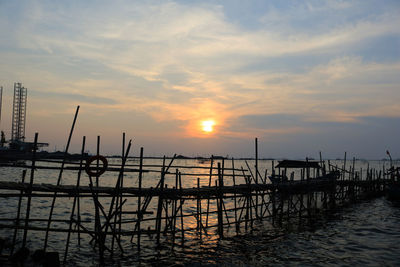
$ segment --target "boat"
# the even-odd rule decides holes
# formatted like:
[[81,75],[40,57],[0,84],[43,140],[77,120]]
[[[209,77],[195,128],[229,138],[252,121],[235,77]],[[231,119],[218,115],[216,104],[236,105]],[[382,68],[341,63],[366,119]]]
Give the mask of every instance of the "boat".
[[[35,144],[32,142],[14,141],[10,141],[8,146],[4,146],[0,147],[0,163],[14,163],[19,162],[27,160],[31,160],[33,157],[33,152]],[[84,153],[84,155],[78,154],[72,154],[59,151],[52,152],[42,151],[37,151],[35,156],[36,160],[43,159],[65,159],[70,161],[74,161],[79,160],[83,157],[83,159],[87,159],[89,157],[88,153]],[[36,143],[36,148],[39,149],[48,146],[48,143]]]
[[326,173],[321,167],[317,161],[313,161],[285,160],[281,160],[275,168],[286,170],[282,173],[276,174],[274,170],[271,176],[268,176],[272,184],[276,184],[283,183],[294,180],[294,173],[290,174],[290,178],[286,176],[287,172],[286,169],[322,169],[322,175],[317,177],[313,178],[314,181],[318,180],[322,181],[324,180],[329,181],[333,181],[339,179],[340,175],[339,171],[335,170]]
[[[0,151],[0,162],[10,162],[24,160],[28,160],[32,159],[32,156],[35,144],[32,142],[26,142],[19,140],[12,140],[8,142],[8,146],[4,146],[4,143],[1,144]],[[42,148],[48,146],[48,143],[36,143],[36,148]]]

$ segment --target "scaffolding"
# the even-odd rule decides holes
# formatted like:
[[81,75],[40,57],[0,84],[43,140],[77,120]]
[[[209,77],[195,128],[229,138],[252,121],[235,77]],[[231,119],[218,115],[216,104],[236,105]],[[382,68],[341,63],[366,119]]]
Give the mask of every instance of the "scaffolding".
[[25,137],[25,131],[26,113],[27,93],[27,89],[23,87],[21,83],[14,83],[14,98],[13,102],[12,125],[12,130],[11,141],[24,141]]

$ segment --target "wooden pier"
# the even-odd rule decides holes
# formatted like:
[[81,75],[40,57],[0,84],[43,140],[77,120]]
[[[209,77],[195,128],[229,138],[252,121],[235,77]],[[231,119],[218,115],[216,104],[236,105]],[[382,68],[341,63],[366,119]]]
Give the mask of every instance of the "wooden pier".
[[[176,164],[176,156],[168,159],[164,157],[161,165],[145,165],[142,147],[139,156],[133,162],[128,158],[131,147],[131,142],[126,146],[123,140],[123,153],[117,164],[109,164],[106,158],[96,155],[86,161],[82,158],[79,162],[71,163],[64,161],[37,161],[34,153],[29,165],[23,170],[20,182],[0,182],[0,199],[17,198],[18,205],[13,206],[15,216],[8,218],[0,218],[0,229],[13,229],[12,240],[8,250],[3,250],[3,255],[10,257],[17,251],[26,246],[31,232],[43,232],[44,238],[42,250],[46,251],[49,239],[55,234],[66,233],[65,248],[62,252],[64,263],[68,258],[68,252],[71,246],[80,246],[84,235],[97,250],[100,263],[104,262],[105,257],[118,253],[123,253],[126,248],[123,244],[129,240],[139,255],[143,242],[154,242],[157,248],[168,246],[173,249],[184,244],[193,233],[200,239],[204,236],[215,235],[219,238],[240,234],[252,229],[262,222],[268,222],[277,227],[288,222],[295,224],[315,217],[361,199],[382,194],[389,179],[383,170],[370,169],[357,171],[354,166],[355,159],[346,167],[347,160],[343,160],[343,166],[337,166],[328,161],[290,161],[272,162],[269,175],[267,169],[261,171],[257,153],[255,158],[244,162],[246,166],[235,166],[237,160],[212,157],[206,161],[210,165],[180,166]],[[41,218],[34,218],[30,215],[35,207],[32,200],[37,198],[47,199],[50,204],[47,208],[48,216]],[[35,183],[35,173],[40,170],[57,170],[59,175],[53,184]],[[83,203],[91,203],[91,220],[86,220],[81,218]],[[54,208],[58,205],[68,205],[69,214],[60,219]],[[77,177],[73,184],[63,185],[62,179],[66,172],[71,172]],[[114,186],[101,186],[101,179],[105,174],[114,176]],[[155,185],[146,187],[142,185],[150,174]],[[184,187],[184,178],[194,180],[190,187]],[[85,149],[85,137],[82,144],[82,156]]]
[[[85,151],[86,137],[82,138],[81,157],[77,162],[66,161],[79,107],[77,107],[62,162],[37,159],[38,134],[35,135],[31,157],[26,166],[22,168],[20,182],[0,177],[0,196],[3,205],[10,203],[0,217],[0,230],[10,229],[5,236],[0,236],[0,258],[7,258],[21,264],[29,253],[29,244],[36,244],[34,256],[38,258],[48,256],[52,259],[51,266],[60,265],[59,252],[63,255],[61,260],[66,264],[71,246],[78,247],[89,245],[96,249],[100,264],[104,264],[106,257],[124,253],[127,248],[140,255],[142,246],[154,243],[155,249],[183,247],[194,236],[200,240],[206,237],[222,238],[247,232],[265,222],[277,227],[287,222],[294,224],[307,220],[361,199],[382,194],[390,178],[387,172],[370,168],[355,170],[355,158],[347,165],[346,153],[341,166],[323,160],[320,154],[320,161],[272,161],[271,168],[261,167],[258,157],[258,142],[255,138],[255,155],[254,159],[237,161],[221,157],[212,157],[197,165],[180,165],[176,156],[160,159],[157,164],[145,164],[143,147],[136,158],[131,158],[132,142],[126,142],[124,133],[122,139],[122,153],[118,160],[108,160],[100,154],[100,137],[97,137],[96,155],[88,159]],[[48,252],[49,240],[61,234],[63,250]],[[51,173],[46,179],[47,183],[37,182],[39,171]]]

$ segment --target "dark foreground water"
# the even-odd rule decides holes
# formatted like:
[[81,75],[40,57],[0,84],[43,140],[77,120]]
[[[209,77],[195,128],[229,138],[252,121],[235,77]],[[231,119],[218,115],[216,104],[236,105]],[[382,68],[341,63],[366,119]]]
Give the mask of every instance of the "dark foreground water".
[[[299,223],[294,221],[288,222],[282,227],[274,227],[269,220],[257,224],[252,231],[235,236],[234,227],[230,228],[231,233],[226,233],[227,238],[219,241],[215,230],[211,230],[208,236],[203,235],[201,240],[197,233],[185,233],[185,242],[183,247],[176,245],[172,251],[168,236],[163,239],[161,250],[155,247],[155,237],[142,236],[143,242],[140,257],[137,253],[137,247],[126,238],[122,242],[125,253],[121,256],[117,250],[112,260],[107,257],[106,266],[160,266],[264,266],[268,265],[277,266],[400,266],[400,203],[391,202],[382,197],[351,205],[328,215],[323,216],[312,222]],[[98,266],[98,253],[89,242],[91,237],[83,235],[81,245],[77,246],[77,237],[73,234],[67,260],[67,266]],[[51,199],[35,198],[32,202],[31,218],[48,218],[49,208]],[[0,218],[15,218],[17,203],[17,198],[0,198]],[[52,232],[49,237],[48,250],[59,252],[62,261],[66,240],[66,234]],[[73,198],[63,198],[56,201],[54,219],[69,219]],[[88,220],[87,227],[93,227],[93,200],[84,198],[81,202],[81,214],[83,220]],[[55,183],[59,172],[52,170],[38,170],[35,174],[35,183]],[[0,180],[19,182],[21,178],[22,168],[0,168]],[[29,230],[27,246],[32,250],[43,247],[44,233]],[[105,174],[101,181],[101,186],[114,186],[116,175],[110,172]],[[62,184],[76,184],[76,172],[64,172]],[[159,181],[159,177],[150,173],[143,179],[145,186],[150,187]],[[374,167],[380,167],[384,162],[370,162],[356,161],[356,167],[366,170],[369,163]],[[137,186],[137,173],[126,175],[126,186]],[[0,228],[0,237],[11,240],[13,231],[7,228]],[[196,185],[196,179],[188,175],[183,181],[185,188]],[[126,210],[136,210],[135,201],[131,201],[127,204]],[[182,160],[176,164],[190,166],[198,163]],[[194,225],[194,217],[187,217],[185,225]],[[54,222],[53,227],[66,228],[65,224]],[[270,161],[260,161],[261,166],[272,166]],[[17,248],[21,245],[22,231],[19,231]],[[46,227],[45,222],[34,222],[34,226]],[[25,214],[26,199],[22,204],[21,214]],[[206,177],[200,181],[201,185],[208,184],[208,178]],[[81,184],[88,185],[87,177],[82,177]],[[185,213],[194,209],[191,205],[185,206]],[[171,185],[174,179],[168,177],[167,182]],[[244,166],[243,162],[237,161],[236,166]],[[149,208],[155,210],[155,204],[151,204]],[[150,165],[160,162],[149,161]],[[226,202],[226,206],[233,203]],[[209,220],[216,220],[215,216]],[[207,169],[202,170],[208,174]]]
[[[107,259],[106,266],[400,266],[400,203],[389,201],[382,197],[352,205],[307,224],[299,225],[287,225],[281,228],[272,228],[266,225],[259,225],[250,233],[217,241],[216,237],[203,237],[202,241],[194,240],[185,244],[184,248],[178,247],[173,251],[167,246],[158,250],[147,251],[144,249],[141,257],[128,252],[123,256],[114,257],[114,261]],[[82,251],[78,254],[72,255],[66,266],[94,266],[98,265],[96,252]],[[38,266],[31,263],[26,266]]]
[[142,263],[155,265],[159,264],[172,266],[176,265],[197,266],[203,265],[234,266],[295,266],[396,266],[400,266],[400,203],[388,201],[384,198],[379,198],[352,205],[309,224],[301,226],[287,226],[280,230],[263,229],[263,226],[249,234],[220,241],[213,246],[206,245],[202,246],[186,247],[182,252],[173,254],[165,254],[143,260]]

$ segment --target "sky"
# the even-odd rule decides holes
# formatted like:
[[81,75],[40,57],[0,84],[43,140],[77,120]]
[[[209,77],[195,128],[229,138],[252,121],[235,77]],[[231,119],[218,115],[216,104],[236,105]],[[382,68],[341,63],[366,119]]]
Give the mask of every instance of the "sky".
[[97,136],[101,136],[101,154],[120,154],[122,133],[133,141],[133,155],[137,155],[140,147],[144,147],[145,155],[154,156],[180,154],[191,156],[227,155],[235,157],[254,157],[254,139],[258,137],[259,157],[290,158],[318,157],[320,150],[326,158],[343,157],[345,152],[352,157],[371,159],[385,158],[387,148],[393,157],[400,157],[400,0],[319,1],[221,1],[182,1],[90,1],[18,1],[0,0],[0,83],[3,87],[3,104],[0,127],[9,139],[11,132],[11,113],[14,82],[21,82],[28,90],[26,141],[32,141],[36,131],[40,141],[49,143],[48,151],[64,150],[76,107],[81,106],[71,145],[72,153],[80,150],[83,135],[87,137],[87,150],[94,152]]

